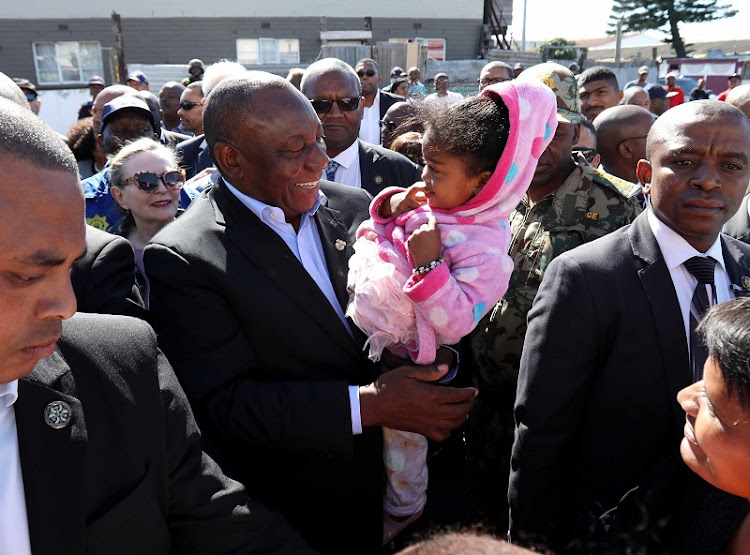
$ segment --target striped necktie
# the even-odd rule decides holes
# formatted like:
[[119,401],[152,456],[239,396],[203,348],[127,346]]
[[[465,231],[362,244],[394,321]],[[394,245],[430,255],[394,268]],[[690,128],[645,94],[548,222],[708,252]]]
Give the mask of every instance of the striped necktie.
[[700,340],[696,331],[696,327],[710,306],[706,285],[710,285],[712,290],[713,304],[716,304],[716,288],[714,282],[714,275],[715,259],[708,257],[696,257],[691,258],[683,263],[686,268],[698,281],[692,298],[689,317],[690,331],[690,357],[693,382],[701,380],[703,376],[703,367],[707,357],[707,348]]

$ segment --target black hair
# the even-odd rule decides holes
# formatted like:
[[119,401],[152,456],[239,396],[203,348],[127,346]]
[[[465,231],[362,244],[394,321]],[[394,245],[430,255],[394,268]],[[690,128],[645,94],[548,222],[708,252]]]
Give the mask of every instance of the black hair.
[[750,298],[742,298],[718,304],[711,308],[699,325],[697,329],[707,347],[709,356],[715,359],[718,365],[729,396],[736,393],[742,407],[746,409],[750,404]]
[[0,100],[0,156],[7,156],[20,159],[39,168],[73,173],[78,174],[78,167],[74,156],[64,141],[46,124],[29,110],[25,110],[6,100]]
[[595,138],[597,137],[597,131],[592,121],[587,118],[584,117],[580,122],[580,126],[584,127],[590,131]]
[[93,130],[93,117],[78,119],[68,132],[67,143],[73,154],[78,161],[93,159],[96,146],[96,142]]
[[581,87],[591,82],[603,80],[608,82],[613,85],[615,92],[619,92],[619,84],[616,76],[612,70],[603,66],[594,66],[581,73],[577,78],[578,85]]
[[507,142],[510,128],[510,119],[507,106],[499,97],[495,99],[485,96],[475,96],[447,107],[438,108],[426,114],[425,133],[429,133],[430,142],[452,155],[459,156],[465,161],[467,172],[474,176],[486,171],[493,172],[501,156]]

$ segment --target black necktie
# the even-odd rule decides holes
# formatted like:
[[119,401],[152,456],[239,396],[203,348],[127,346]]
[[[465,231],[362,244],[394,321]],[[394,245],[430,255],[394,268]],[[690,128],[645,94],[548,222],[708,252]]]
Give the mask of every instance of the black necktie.
[[707,357],[707,350],[705,346],[700,340],[696,331],[696,327],[710,306],[706,285],[711,285],[713,299],[716,303],[716,290],[714,282],[714,273],[715,259],[708,257],[700,257],[696,256],[684,262],[684,266],[698,281],[692,298],[689,321],[690,327],[690,358],[693,382],[701,380],[703,376],[703,367]]

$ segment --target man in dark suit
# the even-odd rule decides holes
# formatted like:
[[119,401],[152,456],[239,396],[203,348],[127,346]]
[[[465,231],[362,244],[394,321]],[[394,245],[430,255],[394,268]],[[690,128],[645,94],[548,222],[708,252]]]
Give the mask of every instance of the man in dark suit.
[[[600,541],[609,552],[631,552],[712,553],[720,551],[748,510],[748,502],[722,493],[691,475],[678,460],[685,416],[675,398],[680,390],[699,378],[700,344],[691,341],[694,297],[708,292],[707,281],[713,279],[713,303],[722,302],[747,291],[750,271],[750,247],[720,233],[722,226],[738,208],[750,177],[750,124],[737,109],[720,102],[698,101],[672,108],[655,122],[648,136],[647,160],[639,162],[638,177],[650,199],[651,208],[626,228],[560,255],[549,265],[530,314],[520,370],[515,411],[517,433],[512,456],[509,494],[512,539],[584,551]],[[700,283],[693,273],[696,264],[710,267]]]
[[186,179],[190,179],[202,171],[207,168],[214,167],[203,133],[192,138],[186,140],[178,144],[176,148],[180,162],[180,168],[184,170],[186,174]]
[[86,253],[75,264],[71,270],[71,279],[77,303],[77,310],[82,312],[131,316],[145,319],[147,314],[144,308],[142,299],[135,281],[135,264],[133,250],[129,242],[124,238],[102,231],[91,226],[86,226]]
[[0,189],[0,485],[0,552],[17,554],[40,553],[205,553],[310,551],[280,516],[247,499],[243,488],[223,475],[217,465],[200,450],[200,435],[186,399],[166,359],[158,350],[154,331],[143,321],[131,318],[81,314],[63,323],[77,310],[69,271],[85,249],[84,199],[74,157],[54,132],[31,113],[2,100],[0,104],[0,160],[5,174]]
[[327,58],[311,64],[304,73],[301,84],[301,91],[311,102],[323,125],[327,150],[331,162],[324,175],[328,180],[365,189],[373,196],[388,186],[408,187],[422,178],[418,166],[402,155],[359,139],[358,135],[363,114],[362,87],[358,76],[349,65],[337,59]]
[[359,138],[365,142],[381,145],[380,128],[380,122],[389,108],[397,102],[403,102],[406,98],[380,89],[382,78],[378,64],[372,58],[365,58],[358,61],[354,68],[359,78],[364,106],[359,132]]
[[412,430],[441,441],[466,419],[475,390],[432,385],[448,368],[402,366],[378,377],[378,369],[365,358],[361,333],[343,316],[347,301],[346,278],[356,228],[367,215],[369,196],[361,190],[319,180],[327,162],[322,127],[308,100],[286,80],[258,71],[226,78],[208,96],[204,113],[205,137],[222,177],[183,216],[163,230],[145,250],[145,267],[151,286],[150,310],[162,345],[188,394],[207,443],[207,449],[231,476],[239,478],[255,496],[283,513],[313,546],[326,553],[378,552],[382,539],[382,502],[383,470],[381,426]]

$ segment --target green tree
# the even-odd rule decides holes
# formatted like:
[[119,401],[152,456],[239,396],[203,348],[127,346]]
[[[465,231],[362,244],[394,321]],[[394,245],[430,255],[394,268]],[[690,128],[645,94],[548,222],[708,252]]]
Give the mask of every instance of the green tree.
[[731,17],[738,13],[730,5],[720,4],[720,0],[614,0],[611,28],[616,26],[618,19],[622,19],[623,31],[661,30],[669,34],[669,38],[664,41],[671,43],[678,58],[687,56],[687,50],[679,31],[678,23],[706,22]]
[[[546,59],[565,60],[575,60],[577,57],[577,51],[572,48],[558,48],[560,49],[548,48]],[[538,48],[538,52],[545,54],[545,46],[574,46],[577,44],[574,42],[561,37],[557,37],[546,42]]]

